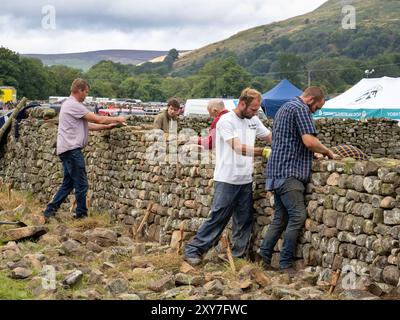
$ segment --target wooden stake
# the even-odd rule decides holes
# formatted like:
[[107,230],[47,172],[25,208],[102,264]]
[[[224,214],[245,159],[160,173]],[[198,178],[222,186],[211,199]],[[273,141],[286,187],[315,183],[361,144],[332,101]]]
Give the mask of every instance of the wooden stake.
[[8,197],[8,201],[11,201],[12,191],[12,183],[7,183],[7,189]]
[[331,282],[331,286],[328,293],[330,295],[332,294],[337,284],[339,278],[341,274],[341,270],[338,270],[333,273]]
[[177,255],[180,255],[180,251],[182,247],[184,234],[184,225],[183,221],[180,225],[180,236],[177,248]]
[[152,203],[150,203],[147,208],[145,215],[142,220],[139,226],[135,232],[136,238],[138,238],[140,233],[148,219],[150,214],[151,206],[152,208]]
[[236,269],[233,258],[229,243],[225,234],[224,233],[221,237],[221,242],[224,247],[227,251],[228,258],[230,265],[231,268],[233,273],[236,273]]
[[88,216],[90,213],[90,211],[92,199],[92,192],[90,191],[88,193],[87,200],[87,204]]
[[74,198],[71,205],[70,209],[70,213],[72,213],[76,206],[76,198]]

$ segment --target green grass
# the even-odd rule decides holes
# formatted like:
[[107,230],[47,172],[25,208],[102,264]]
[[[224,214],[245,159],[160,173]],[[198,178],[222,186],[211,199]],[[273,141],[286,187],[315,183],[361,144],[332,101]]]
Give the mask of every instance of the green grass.
[[136,273],[132,272],[128,275],[129,281],[129,285],[130,289],[135,290],[147,290],[149,285],[154,281],[158,281],[159,280],[164,276],[156,271],[152,271],[154,272],[150,272]]
[[27,287],[27,282],[22,280],[16,280],[8,278],[4,272],[0,272],[0,300],[16,300],[33,299],[33,295]]
[[0,234],[0,246],[7,244],[8,241],[9,243],[9,239],[5,238],[2,238]]
[[21,194],[26,200],[26,201],[30,202],[34,201],[34,199],[33,192],[29,191],[22,191]]

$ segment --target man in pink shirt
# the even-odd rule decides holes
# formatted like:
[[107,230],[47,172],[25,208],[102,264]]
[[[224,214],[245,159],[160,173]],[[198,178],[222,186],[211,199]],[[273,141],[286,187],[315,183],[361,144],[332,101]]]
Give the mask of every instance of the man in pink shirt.
[[44,213],[46,220],[55,215],[57,210],[72,190],[75,190],[75,194],[77,206],[75,217],[79,219],[87,217],[86,196],[88,188],[88,184],[84,157],[82,151],[88,141],[88,130],[96,131],[114,128],[118,125],[126,125],[124,117],[113,117],[99,116],[88,110],[82,103],[85,99],[89,91],[90,87],[86,81],[78,78],[74,80],[71,86],[71,96],[62,104],[59,118],[59,122],[57,138],[57,154],[60,158],[63,165],[64,177],[62,185],[52,200],[48,205]]
[[215,146],[215,142],[216,126],[221,117],[225,114],[229,112],[229,111],[225,109],[224,103],[222,99],[214,99],[210,100],[207,107],[210,117],[214,118],[208,135],[204,138],[200,137],[198,139],[198,144],[202,146],[206,149],[210,149],[211,150]]

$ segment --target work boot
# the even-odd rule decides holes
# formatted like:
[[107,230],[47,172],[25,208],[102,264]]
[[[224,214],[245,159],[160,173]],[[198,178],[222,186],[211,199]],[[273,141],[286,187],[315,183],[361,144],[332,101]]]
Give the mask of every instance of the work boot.
[[297,272],[295,268],[291,267],[287,267],[289,268],[280,268],[280,272],[288,274],[291,278],[292,277],[296,276],[298,272]]
[[264,270],[267,271],[278,271],[278,269],[273,267],[270,263],[265,263],[267,262],[263,261],[262,264]]
[[56,217],[55,215],[51,215],[49,216],[44,216],[45,224],[57,223],[60,222]]
[[259,253],[258,252],[258,256],[259,262],[261,259],[261,262],[262,266],[265,271],[278,271],[278,269],[273,267],[272,266],[270,260],[268,260],[263,256]]
[[192,266],[196,266],[200,264],[201,264],[202,260],[202,258],[198,256],[185,256],[184,259],[186,262]]
[[74,215],[74,219],[79,220],[87,218],[89,216],[86,214],[82,215],[78,215],[80,216]]

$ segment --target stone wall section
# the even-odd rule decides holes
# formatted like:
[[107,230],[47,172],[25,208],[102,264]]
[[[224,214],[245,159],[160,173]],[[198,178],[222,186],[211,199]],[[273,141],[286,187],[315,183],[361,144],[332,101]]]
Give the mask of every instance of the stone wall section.
[[[90,188],[89,195],[93,209],[107,212],[125,225],[132,235],[147,214],[145,226],[139,235],[141,239],[177,246],[182,229],[185,242],[192,237],[209,214],[213,195],[213,154],[202,155],[209,163],[202,163],[198,160],[187,164],[176,161],[176,149],[185,148],[185,159],[196,156],[197,148],[193,146],[182,146],[189,141],[189,136],[180,136],[167,142],[161,133],[149,134],[153,117],[145,118],[129,118],[130,126],[105,132],[92,133],[85,154]],[[314,161],[311,181],[307,186],[307,218],[304,231],[300,239],[296,255],[298,264],[306,266],[319,266],[329,271],[349,268],[361,279],[371,279],[389,288],[398,284],[400,276],[400,161],[393,159],[374,159],[367,162],[359,162],[351,160],[335,161]],[[17,140],[11,130],[6,145],[1,152],[0,165],[0,179],[13,182],[15,189],[28,191],[45,204],[54,195],[62,181],[62,166],[55,153],[57,129],[57,119],[43,120],[33,115],[22,122],[19,129],[20,136]],[[361,123],[346,121],[319,122],[320,136],[331,144],[348,143],[359,146],[371,154],[398,157],[399,128],[390,121]],[[260,158],[256,160],[254,174],[254,204],[255,220],[251,251],[254,256],[273,216],[273,197],[266,197],[264,190],[264,164]],[[193,128],[198,132],[209,126],[210,120],[191,119],[180,124],[180,128]],[[273,264],[277,265],[282,244],[280,239],[273,258]],[[147,158],[149,154],[158,155],[157,162],[149,162]],[[162,153],[167,150],[173,152],[166,158]],[[70,205],[66,203],[62,209],[69,210]]]

